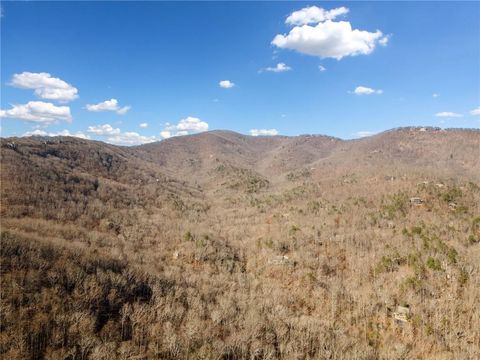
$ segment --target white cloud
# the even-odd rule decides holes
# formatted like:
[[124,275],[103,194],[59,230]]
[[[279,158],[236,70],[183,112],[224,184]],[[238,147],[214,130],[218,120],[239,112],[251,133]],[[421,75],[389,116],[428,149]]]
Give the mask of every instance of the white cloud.
[[463,115],[458,113],[452,112],[440,112],[435,114],[436,117],[447,118],[455,118],[462,117]]
[[318,68],[320,72],[323,72],[327,70],[323,65],[319,65]]
[[124,115],[125,114],[129,111],[131,107],[129,106],[120,107],[117,99],[112,98],[112,99],[104,101],[100,103],[96,104],[87,104],[86,107],[87,110],[93,112],[109,111],[113,111],[120,115]]
[[121,130],[118,128],[114,128],[109,124],[105,124],[103,125],[93,126],[89,126],[87,132],[97,135],[117,135],[121,133]]
[[154,142],[160,140],[153,136],[144,136],[139,134],[135,132],[126,132],[113,135],[107,137],[106,142],[117,145],[123,145],[127,146],[138,145]]
[[90,139],[90,136],[83,133],[82,132],[70,133],[70,131],[66,129],[62,131],[58,132],[47,132],[43,130],[37,129],[36,130],[30,131],[27,132],[21,135],[22,137],[35,136],[51,136],[49,137],[58,136],[68,136],[80,138],[85,139]]
[[219,82],[219,86],[222,88],[226,88],[225,89],[231,88],[235,86],[235,84],[229,80],[222,80]]
[[[293,13],[287,18],[286,24],[295,25],[288,34],[277,34],[271,43],[280,48],[294,50],[304,54],[326,58],[334,58],[339,60],[346,56],[367,55],[373,52],[377,44],[386,45],[388,41],[388,36],[384,36],[380,29],[373,32],[355,29],[352,29],[352,25],[347,21],[331,21],[337,16],[348,12],[347,8],[340,8],[329,11],[315,7],[309,7]],[[307,25],[311,23],[317,24],[313,26]]]
[[381,46],[387,46],[390,39],[390,35],[386,35],[381,38],[380,39],[378,42]]
[[180,136],[208,131],[209,127],[208,123],[199,119],[199,118],[189,116],[186,118],[180,120],[177,124],[173,124],[167,123],[164,129],[160,132],[161,138],[167,138],[175,136]]
[[51,136],[69,136],[76,137],[84,139],[90,139],[90,136],[84,133],[79,131],[80,132],[70,133],[68,129],[67,131],[66,129],[62,131],[55,133],[50,133],[54,135],[48,135]]
[[436,98],[440,96],[439,94],[435,93],[433,93],[432,96],[434,98]]
[[160,132],[160,136],[165,139],[168,138],[170,138],[172,135],[170,131],[166,130]]
[[357,138],[361,138],[371,136],[375,134],[375,132],[369,131],[359,131],[355,133],[354,132],[354,136]]
[[147,128],[148,127],[148,123],[141,123],[139,126],[142,128]]
[[480,116],[480,106],[478,107],[477,108],[470,111],[470,115],[475,116]]
[[11,109],[7,110],[0,110],[0,118],[13,118],[36,123],[47,125],[61,121],[71,122],[72,118],[69,106],[57,106],[51,103],[39,101],[31,101],[26,104],[14,105],[13,104]]
[[383,92],[383,90],[379,89],[373,89],[368,87],[362,86],[358,86],[354,89],[353,93],[357,95],[365,95],[378,94],[382,94]]
[[208,129],[208,123],[204,122],[197,118],[188,116],[187,118],[180,120],[180,122],[176,125],[176,129],[181,131],[196,132],[200,132],[207,131]]
[[152,142],[160,140],[154,136],[147,136],[141,135],[135,132],[123,132],[118,128],[114,128],[109,124],[102,124],[104,125],[89,126],[87,132],[100,136],[105,137],[105,141],[112,144],[119,145],[127,145],[125,146],[138,145]]
[[273,136],[278,135],[278,131],[275,129],[252,129],[249,131],[251,136]]
[[341,15],[347,14],[349,11],[349,9],[344,7],[336,8],[330,10],[326,10],[322,8],[315,6],[310,6],[294,12],[289,15],[286,20],[286,23],[290,25],[303,25],[313,23],[317,23],[322,22],[328,20],[332,20]]
[[131,108],[131,106],[125,106],[121,108],[120,107],[117,111],[116,110],[117,114],[122,115],[126,114]]
[[26,89],[33,89],[36,95],[41,98],[44,99],[56,100],[62,102],[70,101],[78,98],[78,90],[70,84],[58,78],[52,77],[51,74],[45,72],[39,73],[24,72],[20,74],[14,74],[9,85],[19,88]]
[[269,67],[265,68],[265,71],[274,72],[278,73],[281,72],[285,72],[291,70],[291,67],[290,67],[284,63],[279,63],[274,67]]

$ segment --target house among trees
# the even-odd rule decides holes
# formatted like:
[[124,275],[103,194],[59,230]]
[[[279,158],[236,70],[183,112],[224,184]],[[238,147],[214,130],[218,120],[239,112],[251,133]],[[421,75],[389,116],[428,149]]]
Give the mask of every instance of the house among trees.
[[422,199],[419,197],[412,197],[411,199],[410,197],[410,202],[412,205],[416,205],[418,206],[423,204],[424,203],[423,199]]
[[403,322],[408,322],[408,321],[410,317],[410,308],[407,306],[397,306],[396,310],[397,311],[393,312],[393,316],[396,321]]

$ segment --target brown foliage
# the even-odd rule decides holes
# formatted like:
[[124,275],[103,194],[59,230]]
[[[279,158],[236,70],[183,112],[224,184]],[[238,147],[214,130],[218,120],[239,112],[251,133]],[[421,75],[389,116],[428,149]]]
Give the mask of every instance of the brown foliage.
[[[479,358],[480,337],[480,268],[480,179],[479,162],[480,137],[478,132],[402,129],[351,142],[322,136],[251,138],[228,132],[213,132],[129,149],[70,138],[2,139],[1,158],[1,240],[0,357],[7,359],[314,359]],[[393,318],[397,306],[409,307],[409,316],[404,323]],[[410,204],[412,196],[423,199],[420,205]]]

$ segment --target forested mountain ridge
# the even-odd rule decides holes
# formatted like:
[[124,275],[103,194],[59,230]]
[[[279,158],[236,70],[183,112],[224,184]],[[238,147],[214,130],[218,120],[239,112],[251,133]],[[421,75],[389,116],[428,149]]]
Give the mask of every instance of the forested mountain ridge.
[[132,359],[220,358],[225,359],[414,359],[474,359],[480,356],[480,313],[477,306],[480,295],[480,132],[475,130],[419,128],[401,128],[353,141],[318,135],[253,137],[226,131],[215,131],[170,139],[136,147],[121,147],[69,137],[1,138],[1,301],[0,354],[7,359]]

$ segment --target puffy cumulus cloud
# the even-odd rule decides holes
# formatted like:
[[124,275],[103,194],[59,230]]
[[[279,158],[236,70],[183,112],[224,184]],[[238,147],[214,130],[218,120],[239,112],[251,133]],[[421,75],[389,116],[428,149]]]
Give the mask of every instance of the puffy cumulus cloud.
[[232,88],[236,85],[234,83],[229,80],[222,80],[219,82],[219,86],[222,88],[229,89],[227,88]]
[[322,22],[328,20],[332,20],[341,15],[346,15],[349,11],[349,9],[345,7],[335,8],[330,10],[326,10],[322,8],[315,6],[310,6],[294,12],[289,15],[286,20],[286,23],[290,25],[302,25]]
[[85,139],[90,139],[90,136],[81,132],[70,133],[70,131],[66,129],[62,131],[58,132],[48,132],[43,130],[37,129],[36,130],[30,131],[23,134],[22,135],[23,137],[34,136],[48,136],[52,137],[57,136],[67,136],[80,138]]
[[275,129],[252,129],[249,131],[251,136],[273,136],[278,135],[278,131]]
[[370,54],[375,48],[377,42],[381,39],[383,35],[381,31],[371,32],[353,29],[349,22],[342,21],[340,22],[327,21],[318,24],[314,27],[307,25],[300,27],[294,27],[288,35],[278,35],[273,39],[272,44],[280,48],[291,49],[308,55],[317,56],[323,58],[334,58],[339,60],[346,56],[365,55]]
[[209,126],[207,122],[201,120],[198,118],[189,116],[186,118],[180,120],[177,124],[173,124],[167,123],[164,129],[160,132],[161,138],[169,138],[175,136],[181,136],[186,135],[208,131]]
[[126,146],[143,144],[161,140],[175,136],[179,136],[197,133],[207,131],[209,126],[206,122],[202,121],[198,118],[189,116],[175,124],[166,123],[164,128],[160,133],[160,137],[154,136],[145,136],[135,132],[122,132],[119,128],[115,128],[109,124],[89,126],[86,132],[103,138],[106,142],[117,145],[126,145]]
[[148,127],[148,123],[142,123],[138,125],[142,128],[147,128]]
[[354,132],[354,136],[357,138],[361,138],[371,136],[377,133],[370,131],[359,131],[355,133]]
[[176,129],[181,131],[194,132],[200,132],[207,131],[209,127],[207,122],[202,121],[198,118],[197,118],[189,116],[187,118],[180,120],[180,122],[176,125]]
[[31,101],[26,104],[14,105],[13,104],[11,109],[7,110],[0,110],[0,118],[12,118],[36,123],[44,125],[48,125],[60,121],[72,122],[72,118],[69,106],[57,106],[51,103],[39,101]]
[[118,128],[114,128],[109,124],[103,124],[105,125],[90,126],[88,127],[87,132],[97,135],[117,135],[121,133],[121,130]]
[[379,89],[373,89],[368,87],[362,86],[358,86],[350,93],[353,93],[357,95],[365,95],[378,94],[378,95],[383,93],[383,90]]
[[86,107],[87,110],[93,112],[111,111],[115,112],[120,115],[124,115],[125,114],[129,111],[131,107],[129,106],[120,107],[117,99],[113,98],[112,99],[101,102],[97,104],[87,104]]
[[386,45],[388,42],[388,36],[384,36],[380,29],[373,32],[363,30],[353,29],[349,21],[333,21],[337,16],[348,13],[348,9],[342,7],[328,11],[315,7],[309,7],[292,13],[287,19],[286,23],[290,25],[295,25],[288,34],[277,34],[274,38],[271,43],[279,48],[294,50],[300,53],[325,58],[334,58],[339,60],[346,56],[367,55],[373,52],[377,44]]
[[265,71],[273,72],[277,73],[289,71],[291,70],[291,67],[290,67],[284,63],[279,63],[274,67],[269,67],[265,68]]
[[147,136],[141,135],[136,132],[122,132],[119,128],[115,128],[108,124],[102,124],[104,125],[88,126],[87,132],[103,138],[104,141],[112,144],[119,145],[123,145],[127,146],[138,145],[152,142],[160,140],[154,136]]
[[480,116],[480,106],[478,107],[477,108],[470,111],[470,115],[475,116]]
[[462,117],[463,115],[458,113],[452,112],[439,112],[435,114],[436,117],[445,118],[455,118]]
[[42,99],[57,100],[55,101],[66,102],[71,101],[78,98],[78,90],[70,84],[58,78],[52,77],[51,74],[44,72],[38,73],[25,72],[18,74],[14,74],[9,85],[19,88],[26,89],[33,89],[35,94]]

